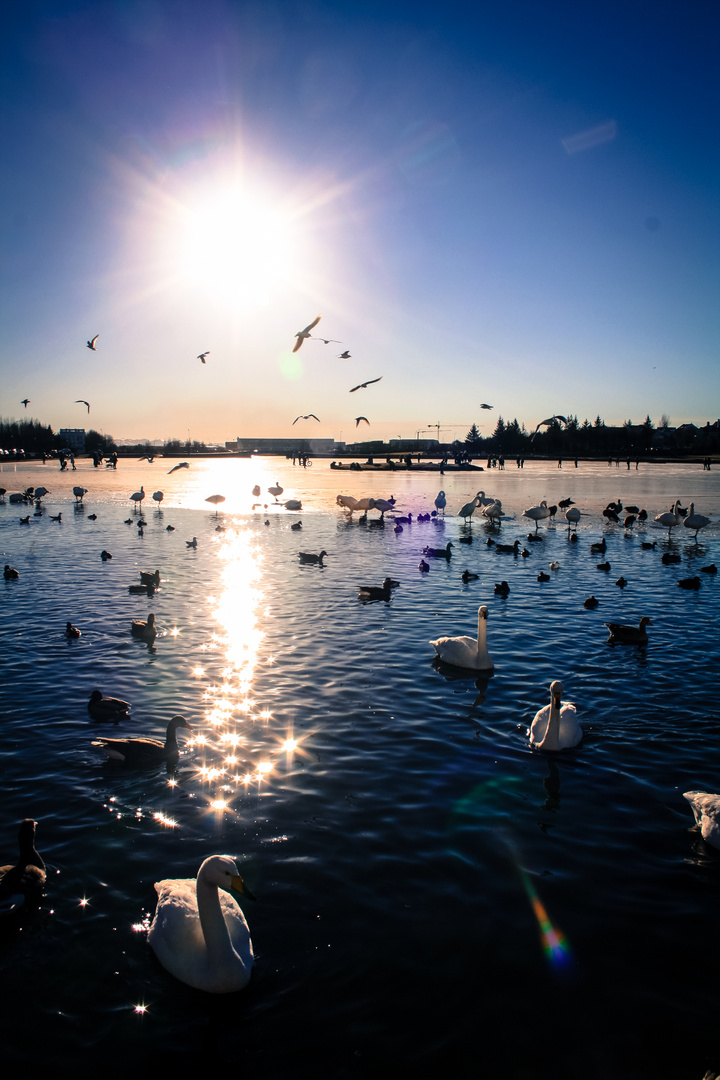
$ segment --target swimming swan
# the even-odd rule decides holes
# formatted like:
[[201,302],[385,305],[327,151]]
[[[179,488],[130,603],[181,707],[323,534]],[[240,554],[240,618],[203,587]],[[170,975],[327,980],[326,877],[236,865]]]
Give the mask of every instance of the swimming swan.
[[202,864],[195,879],[165,879],[154,884],[158,897],[156,910],[148,935],[148,941],[161,964],[176,978],[197,989],[212,993],[228,993],[243,989],[249,983],[254,957],[248,925],[241,909],[229,892],[232,887],[252,898],[231,857],[216,855],[206,859]]
[[533,748],[549,751],[558,751],[576,746],[582,739],[584,733],[578,721],[575,705],[566,701],[561,706],[562,684],[558,679],[550,685],[551,703],[537,712],[530,728],[530,743]]
[[45,864],[35,848],[35,832],[37,824],[34,820],[28,818],[20,823],[18,834],[19,859],[16,864],[0,866],[0,915],[10,914],[27,902],[31,904],[38,901],[46,880]]
[[683,797],[689,801],[694,814],[696,823],[700,826],[702,837],[711,846],[720,849],[720,795],[696,791],[685,792]]
[[441,660],[457,667],[479,670],[492,670],[495,662],[488,656],[486,641],[488,608],[483,604],[478,610],[478,627],[476,640],[468,636],[452,637],[445,637],[429,642],[434,648]]

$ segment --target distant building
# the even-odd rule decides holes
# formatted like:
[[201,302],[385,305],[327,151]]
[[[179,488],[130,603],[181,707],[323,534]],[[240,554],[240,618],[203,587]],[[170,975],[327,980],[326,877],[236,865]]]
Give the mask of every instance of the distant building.
[[58,435],[63,440],[64,446],[68,447],[76,453],[83,453],[85,449],[86,434],[85,429],[68,429],[64,428],[59,430]]
[[259,455],[268,454],[330,454],[338,452],[335,440],[324,438],[310,438],[298,436],[293,438],[239,438],[225,443],[225,448],[230,451],[245,452],[251,452]]

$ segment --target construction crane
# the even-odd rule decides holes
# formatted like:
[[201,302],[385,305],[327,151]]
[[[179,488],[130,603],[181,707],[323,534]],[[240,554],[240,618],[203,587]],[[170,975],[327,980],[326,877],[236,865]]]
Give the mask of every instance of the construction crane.
[[418,429],[416,433],[416,439],[419,439],[421,433],[432,430],[437,430],[437,438],[440,442],[440,434],[441,430],[449,430],[457,428],[462,428],[466,426],[464,422],[446,422],[442,423],[438,421],[435,423],[429,423],[428,427],[424,429]]

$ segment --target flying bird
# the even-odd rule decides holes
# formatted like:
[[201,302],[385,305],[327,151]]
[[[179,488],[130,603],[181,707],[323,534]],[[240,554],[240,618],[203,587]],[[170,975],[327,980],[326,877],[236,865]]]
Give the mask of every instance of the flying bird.
[[336,339],[322,339],[318,338],[314,340],[316,340],[325,344],[334,343],[342,343],[342,342]]
[[338,354],[338,358],[351,358],[351,355],[348,350],[347,350],[342,353]]
[[309,324],[302,330],[298,332],[295,336],[298,340],[297,340],[293,349],[293,352],[298,351],[302,345],[304,340],[311,337],[310,331],[318,324],[321,318],[321,314],[319,314],[314,321]]
[[90,403],[83,399],[77,399],[76,398],[75,403],[81,403],[85,405],[86,405],[88,413],[89,415],[90,407]]
[[21,402],[25,407],[27,410],[27,406],[30,402],[30,399],[25,398],[27,399],[22,399]]
[[349,392],[354,392],[361,388],[365,388],[372,384],[377,382],[381,380],[382,376],[375,379],[367,381],[352,388]]
[[486,403],[481,403],[480,408],[484,410],[490,410],[494,408],[495,407],[491,405]]
[[97,351],[96,348],[96,341],[98,340],[99,334],[96,334],[91,340],[87,341],[86,346],[93,351]]
[[542,426],[549,426],[552,422],[556,420],[560,421],[566,425],[568,424],[567,418],[559,414],[557,414],[540,422],[537,426],[531,437],[531,441],[532,441]]
[[363,421],[369,426],[370,422],[367,418],[363,416],[355,417],[356,427],[358,427],[360,422]]
[[297,416],[293,422],[293,426],[299,419],[306,419],[313,418],[317,421],[320,422],[319,418],[314,414],[308,414],[302,415]]
[[210,350],[208,350],[197,356],[197,359],[200,359],[203,364],[206,364],[206,356],[209,355]]
[[183,462],[173,467],[170,471],[169,469],[168,475],[169,475],[180,469],[189,468],[189,463]]

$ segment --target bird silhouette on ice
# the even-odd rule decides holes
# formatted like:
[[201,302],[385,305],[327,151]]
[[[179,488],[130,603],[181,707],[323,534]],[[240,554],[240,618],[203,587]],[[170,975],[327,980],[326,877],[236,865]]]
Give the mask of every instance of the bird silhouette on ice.
[[366,381],[366,382],[359,384],[351,389],[349,392],[354,392],[361,388],[365,388],[381,380],[382,376],[375,379]]
[[302,330],[296,333],[297,340],[292,351],[297,352],[300,348],[305,340],[311,337],[310,331],[318,324],[321,318],[321,314],[319,314],[311,323]]

